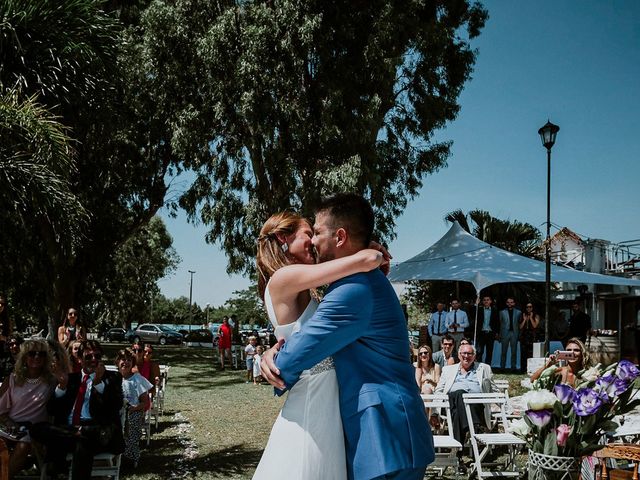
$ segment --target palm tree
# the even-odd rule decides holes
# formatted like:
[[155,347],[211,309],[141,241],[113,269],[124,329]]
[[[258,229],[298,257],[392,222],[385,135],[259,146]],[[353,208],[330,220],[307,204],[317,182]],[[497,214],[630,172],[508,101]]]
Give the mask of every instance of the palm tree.
[[532,258],[540,258],[540,243],[542,236],[538,229],[531,224],[518,221],[502,220],[492,216],[489,212],[482,210],[473,210],[465,214],[462,210],[458,209],[447,214],[444,218],[447,222],[458,222],[462,228],[484,242],[512,252]]

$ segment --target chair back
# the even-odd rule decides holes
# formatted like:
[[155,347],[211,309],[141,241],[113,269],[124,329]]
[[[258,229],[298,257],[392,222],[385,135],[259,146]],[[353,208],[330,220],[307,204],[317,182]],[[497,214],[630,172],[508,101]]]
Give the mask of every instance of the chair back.
[[[508,429],[508,424],[506,414],[507,396],[503,393],[467,393],[463,394],[463,399],[464,400],[467,418],[472,418],[471,416],[470,405],[475,404],[480,404],[491,407],[491,406],[496,405],[500,410],[494,414],[502,425],[503,430],[506,432]],[[471,435],[475,435],[474,425],[470,424],[469,427]]]
[[446,418],[447,434],[449,437],[453,438],[451,410],[448,395],[446,394],[423,394],[421,395],[425,408],[431,409],[439,409],[441,413]]

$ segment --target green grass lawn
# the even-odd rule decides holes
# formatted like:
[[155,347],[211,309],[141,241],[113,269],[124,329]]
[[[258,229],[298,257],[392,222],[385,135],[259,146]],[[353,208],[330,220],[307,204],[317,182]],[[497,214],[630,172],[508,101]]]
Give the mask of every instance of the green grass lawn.
[[[141,461],[134,473],[131,466],[123,464],[122,479],[171,479],[176,478],[215,479],[250,479],[259,460],[274,421],[283,403],[283,398],[274,398],[272,387],[264,385],[245,384],[245,369],[220,371],[214,364],[214,356],[211,349],[159,346],[155,350],[155,357],[161,363],[171,366],[165,400],[165,411],[157,431],[152,429],[152,438],[148,447],[143,444]],[[110,359],[121,345],[105,344],[105,349]]]
[[[238,370],[219,371],[214,359],[213,351],[209,349],[168,346],[162,347],[158,346],[155,350],[156,360],[171,366],[167,388],[164,416],[160,419],[159,428],[153,432],[149,447],[143,444],[141,461],[136,470],[123,463],[122,478],[139,480],[188,478],[193,479],[251,479],[269,435],[273,423],[285,399],[274,397],[272,388],[267,385],[257,386],[245,383],[244,365]],[[499,378],[508,378],[512,386],[513,395],[520,394],[519,380],[523,377],[515,375],[498,375]],[[123,344],[104,344],[109,359],[114,359],[115,352]]]

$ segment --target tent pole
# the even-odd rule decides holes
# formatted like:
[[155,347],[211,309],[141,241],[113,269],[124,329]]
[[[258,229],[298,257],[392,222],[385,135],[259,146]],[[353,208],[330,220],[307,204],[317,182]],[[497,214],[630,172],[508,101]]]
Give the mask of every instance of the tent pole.
[[[480,291],[476,290],[476,297],[475,312],[474,333],[474,346],[477,351],[477,341],[478,321],[479,299],[480,299],[479,295]],[[483,359],[479,359],[480,363]]]

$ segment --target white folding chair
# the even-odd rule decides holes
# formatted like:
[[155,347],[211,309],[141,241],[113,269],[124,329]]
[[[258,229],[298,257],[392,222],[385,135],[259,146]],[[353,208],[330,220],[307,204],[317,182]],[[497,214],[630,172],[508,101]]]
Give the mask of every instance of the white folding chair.
[[450,405],[448,395],[444,394],[423,394],[422,397],[425,408],[434,410],[438,409],[442,415],[446,418],[447,431],[447,435],[433,435],[435,451],[435,461],[428,467],[440,470],[440,476],[443,476],[445,470],[449,467],[453,467],[455,471],[456,480],[458,476],[459,460],[457,454],[463,447],[461,443],[454,438],[451,426],[452,424]]
[[[505,477],[516,478],[520,476],[515,463],[516,447],[525,445],[525,441],[507,431],[506,404],[506,396],[502,393],[465,393],[463,397],[469,427],[470,439],[474,461],[472,472],[475,470],[479,479],[487,477]],[[480,404],[485,408],[494,405],[499,406],[499,424],[505,433],[479,433],[475,431],[471,406]],[[495,447],[507,447],[508,453],[505,465],[497,470],[489,471],[483,467],[483,461],[487,455]]]
[[[509,380],[505,379],[494,379],[493,382],[496,388],[496,393],[500,393],[505,395],[506,399],[505,409],[506,415],[507,420],[516,420],[522,417],[522,415],[513,413],[512,407],[509,403],[510,396],[509,395],[509,389],[510,387]],[[492,430],[499,426],[501,421],[501,414],[499,408],[492,409]]]

